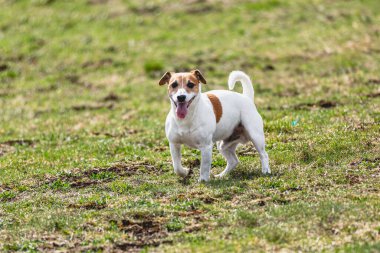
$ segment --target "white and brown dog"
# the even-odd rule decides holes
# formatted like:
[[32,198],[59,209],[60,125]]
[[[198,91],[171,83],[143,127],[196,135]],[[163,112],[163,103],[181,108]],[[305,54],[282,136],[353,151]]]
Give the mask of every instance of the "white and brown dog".
[[238,144],[252,141],[260,156],[262,167],[262,172],[265,174],[270,173],[268,154],[265,150],[265,138],[263,128],[263,121],[253,101],[254,93],[253,87],[250,79],[244,72],[238,71],[234,71],[229,74],[228,85],[231,91],[234,87],[236,82],[241,81],[243,88],[243,94],[230,91],[222,90],[215,90],[204,93],[201,93],[201,83],[206,85],[206,80],[198,69],[185,73],[178,73],[168,72],[163,75],[159,82],[160,85],[168,84],[168,94],[171,101],[171,109],[166,119],[166,135],[170,144],[170,148],[174,170],[177,175],[184,177],[188,176],[189,170],[182,167],[181,160],[181,144],[185,144],[190,147],[199,149],[201,152],[200,181],[209,181],[212,156],[213,142],[217,142],[218,148],[227,161],[227,165],[224,171],[215,177],[223,177],[230,171],[236,167],[239,162],[235,152]]

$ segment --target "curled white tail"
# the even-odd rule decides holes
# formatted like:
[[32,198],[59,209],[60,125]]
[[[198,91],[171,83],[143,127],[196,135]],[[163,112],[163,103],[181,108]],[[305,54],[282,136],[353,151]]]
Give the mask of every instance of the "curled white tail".
[[254,97],[254,91],[251,80],[250,79],[248,75],[241,71],[232,71],[229,76],[228,81],[228,86],[230,90],[234,89],[235,84],[238,80],[239,81],[242,83],[243,91],[243,95],[245,95],[253,99]]

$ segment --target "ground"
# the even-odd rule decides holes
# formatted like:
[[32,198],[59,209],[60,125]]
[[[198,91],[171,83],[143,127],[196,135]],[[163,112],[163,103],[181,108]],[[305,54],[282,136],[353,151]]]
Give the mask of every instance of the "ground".
[[[323,0],[301,1],[272,0],[240,1],[187,0],[180,2],[161,0],[148,1],[96,0],[71,1],[37,0],[26,1],[0,0],[0,251],[44,251],[99,252],[103,251],[206,252],[294,251],[320,252],[380,252],[380,228],[380,0]],[[164,121],[170,106],[165,87],[159,87],[158,80],[165,71],[190,70],[200,68],[208,82],[202,90],[227,89],[227,77],[231,70],[243,70],[251,76],[254,84],[256,105],[265,122],[265,131],[272,172],[270,176],[262,176],[258,154],[251,145],[241,146],[238,151],[241,164],[227,178],[203,184],[197,183],[200,156],[198,150],[184,149],[183,162],[194,171],[190,178],[183,180],[174,175],[164,128]],[[212,174],[220,173],[226,165],[223,157],[214,149]]]

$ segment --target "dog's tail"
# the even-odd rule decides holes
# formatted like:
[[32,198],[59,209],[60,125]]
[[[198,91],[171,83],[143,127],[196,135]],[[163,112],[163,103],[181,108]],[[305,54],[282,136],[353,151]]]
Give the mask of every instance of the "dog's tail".
[[245,95],[253,99],[254,97],[254,91],[251,80],[250,79],[248,75],[241,71],[232,71],[229,76],[228,80],[228,84],[229,90],[235,89],[234,88],[235,84],[238,80],[239,81],[242,83],[243,89],[243,95]]

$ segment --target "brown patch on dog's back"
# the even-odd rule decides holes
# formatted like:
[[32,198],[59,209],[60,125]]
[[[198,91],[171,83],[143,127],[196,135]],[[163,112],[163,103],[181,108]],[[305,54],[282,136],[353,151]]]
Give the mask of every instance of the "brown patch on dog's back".
[[213,94],[207,94],[207,95],[210,100],[212,104],[216,120],[216,124],[217,123],[221,120],[220,119],[222,116],[223,111],[221,103],[217,96],[216,96]]

